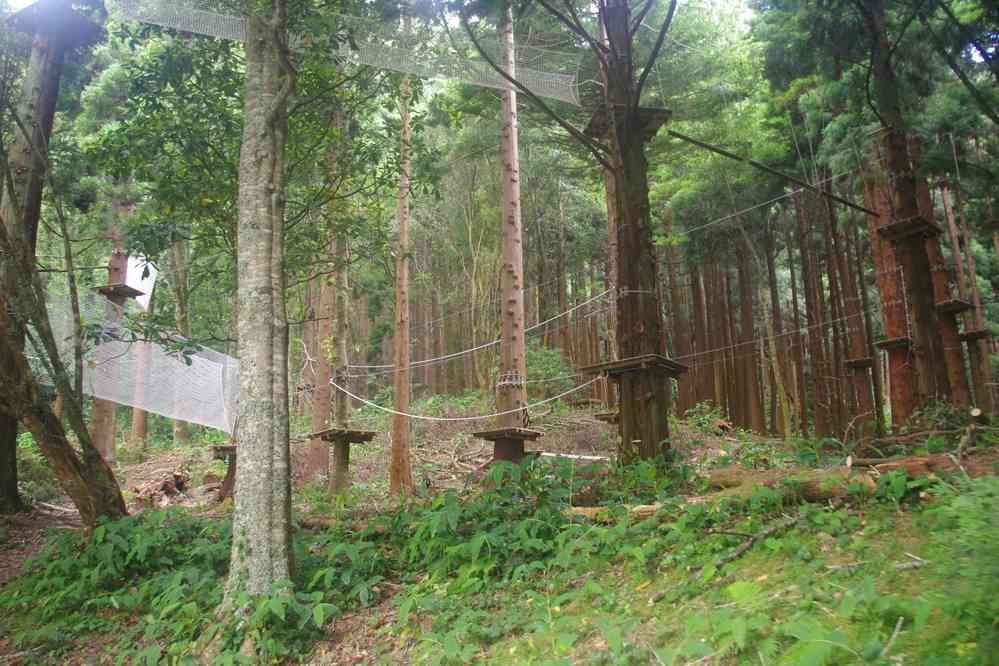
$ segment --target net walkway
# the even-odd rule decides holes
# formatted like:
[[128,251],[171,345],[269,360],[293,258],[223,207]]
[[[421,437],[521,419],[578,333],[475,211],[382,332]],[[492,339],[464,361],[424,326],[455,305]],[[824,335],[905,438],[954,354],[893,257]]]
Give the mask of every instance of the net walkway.
[[[338,39],[333,55],[353,63],[410,74],[423,78],[455,80],[470,84],[504,90],[512,87],[479,53],[460,26],[448,31],[440,20],[416,17],[410,17],[410,26],[406,31],[396,22],[386,22],[341,14],[336,19]],[[186,32],[235,41],[245,41],[247,19],[231,7],[215,6],[184,0],[180,2],[163,0],[118,0],[117,11],[123,18]],[[518,36],[515,65],[517,80],[536,95],[580,105],[578,77],[580,54],[547,49],[533,43],[529,36]],[[496,64],[501,62],[501,45],[495,37],[484,36],[478,40],[482,48]],[[290,35],[289,43],[293,49],[311,40],[302,35]]]
[[[88,395],[172,418],[210,427],[232,433],[235,422],[239,387],[238,362],[236,358],[196,345],[185,346],[182,351],[167,350],[159,344],[142,340],[120,320],[122,313],[101,298],[86,298],[81,301],[81,317],[87,329],[95,333],[84,345],[83,392]],[[71,310],[66,302],[56,299],[49,306],[49,316],[61,358],[71,367],[73,357],[73,331]],[[37,355],[31,358],[39,377],[48,378]]]

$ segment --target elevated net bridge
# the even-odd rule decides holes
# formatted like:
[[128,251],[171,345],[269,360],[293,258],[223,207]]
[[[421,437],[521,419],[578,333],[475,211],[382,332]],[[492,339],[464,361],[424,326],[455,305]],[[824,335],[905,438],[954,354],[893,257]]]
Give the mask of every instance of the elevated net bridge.
[[[338,35],[332,56],[356,64],[405,73],[423,78],[453,80],[474,85],[504,90],[512,87],[481,55],[459,24],[451,28],[444,22],[448,19],[407,16],[405,24],[340,14],[335,18]],[[211,7],[205,3],[173,2],[162,0],[117,0],[117,13],[123,18],[195,34],[240,42],[245,41],[248,19],[231,8]],[[579,106],[579,72],[582,53],[546,49],[542,41],[529,34],[516,36],[515,77],[533,94]],[[495,64],[502,62],[501,44],[495,36],[484,35],[477,39],[481,48]],[[308,35],[292,34],[288,37],[291,50],[298,50],[311,41]]]

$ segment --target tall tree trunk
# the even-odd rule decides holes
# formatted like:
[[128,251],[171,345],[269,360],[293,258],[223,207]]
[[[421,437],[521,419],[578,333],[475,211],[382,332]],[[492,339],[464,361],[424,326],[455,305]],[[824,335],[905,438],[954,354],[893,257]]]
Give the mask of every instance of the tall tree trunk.
[[[619,285],[617,332],[618,354],[623,359],[662,352],[662,327],[657,278],[658,269],[652,241],[648,181],[648,164],[645,154],[645,119],[638,109],[631,31],[631,13],[627,0],[608,0],[602,17],[610,43],[615,45],[607,55],[604,73],[605,93],[605,112],[608,120],[618,219],[617,238],[617,261]],[[668,415],[671,395],[670,382],[659,372],[636,369],[620,375],[619,459],[624,463],[657,457],[669,449]]]
[[[869,173],[865,176],[864,191],[865,206],[879,212],[879,218],[868,217],[869,235],[876,274],[876,284],[878,288],[884,320],[886,341],[909,339],[909,326],[905,295],[899,275],[900,269],[896,261],[894,249],[888,241],[882,239],[876,230],[891,219],[891,200],[883,174]],[[886,348],[888,384],[893,425],[897,427],[905,423],[910,417],[917,403],[917,371],[915,365],[911,363],[908,346],[898,345]]]
[[755,348],[756,342],[754,305],[755,293],[752,260],[753,251],[748,238],[744,238],[742,250],[738,264],[740,300],[740,324],[742,343],[739,351],[743,356],[742,371],[748,409],[748,426],[752,431],[762,434],[766,432],[766,425],[759,379],[759,370]]
[[884,388],[882,384],[882,376],[880,358],[880,353],[874,345],[873,334],[872,312],[861,255],[860,244],[860,231],[858,226],[852,226],[852,232],[849,239],[849,247],[857,278],[857,289],[859,296],[860,309],[863,314],[863,325],[866,336],[866,348],[867,354],[871,359],[871,377],[873,385],[873,396],[875,423],[878,436],[884,436],[885,432],[884,415]]
[[[117,462],[116,439],[116,420],[117,404],[109,400],[94,398],[91,423],[91,436],[97,449],[101,452],[108,464],[114,467]],[[120,213],[125,207],[125,203],[119,199],[120,194],[114,193],[113,198],[110,225],[110,236],[113,246],[108,265],[108,287],[125,284],[128,260],[128,255],[124,249],[119,229]],[[112,293],[108,295],[108,303],[105,308],[105,322],[114,323],[121,319],[126,299],[124,295]]]
[[[433,321],[432,334],[434,338],[434,355],[442,358],[445,354],[444,318],[440,296],[440,289],[435,284],[431,291],[431,309]],[[447,365],[439,363],[433,366],[434,393],[440,395],[448,394]]]
[[[876,420],[870,372],[872,365],[863,363],[862,359],[871,358],[869,341],[861,310],[858,286],[854,281],[855,274],[851,269],[849,244],[836,224],[832,222],[830,232],[832,249],[837,261],[837,269],[842,290],[844,328],[848,339],[849,349],[846,353],[850,362],[850,380],[856,402],[855,418],[862,421],[869,418],[872,422]],[[862,282],[859,289],[864,289]],[[833,213],[830,205],[830,215]]]
[[[955,188],[955,203],[961,223],[961,230],[966,252],[967,265],[974,316],[974,328],[978,331],[985,330],[984,312],[979,287],[972,243],[973,238],[965,216],[960,196],[960,188]],[[989,413],[993,413],[997,407],[992,404],[992,396],[988,388],[988,384],[991,377],[991,365],[988,342],[986,338],[980,338],[968,344],[970,348],[974,348],[975,352],[971,360],[981,377],[982,390],[978,391],[976,397],[976,404]]]
[[791,232],[789,224],[785,229],[785,246],[787,247],[794,334],[792,339],[794,350],[794,397],[797,409],[798,429],[802,435],[807,435],[809,427],[807,404],[807,392],[805,382],[805,359],[804,338],[802,330],[802,322],[800,314],[800,305],[797,288],[797,281]]
[[[827,212],[824,228],[825,271],[829,287],[829,294],[824,311],[825,322],[829,332],[828,380],[830,385],[832,426],[833,433],[841,437],[846,427],[846,418],[851,400],[848,396],[843,380],[845,355],[842,328],[844,322],[843,313],[841,278],[838,269],[832,237],[832,229],[835,225],[835,215],[827,199],[823,199]],[[821,293],[821,279],[819,283]]]
[[[132,407],[130,442],[131,446],[143,451],[147,448],[148,428],[148,412],[138,407]],[[149,349],[148,345],[143,345],[137,353],[135,388],[136,402],[141,404],[145,399],[145,388],[149,380],[148,376],[149,368]],[[155,304],[155,288],[148,302],[147,313],[152,314]]]
[[[501,271],[501,321],[499,375],[496,386],[496,401],[497,411],[521,410],[499,417],[500,427],[525,427],[528,423],[527,394],[525,382],[527,377],[524,314],[522,229],[520,199],[520,178],[518,140],[517,94],[509,87],[501,92],[502,135],[501,139],[502,161],[502,242],[503,264]],[[512,2],[504,4],[500,33],[505,68],[513,74],[515,63]],[[560,245],[560,307],[564,305],[565,293],[564,254],[564,220],[559,219],[562,226]],[[562,344],[567,346],[567,337],[562,337]],[[561,219],[561,193],[559,203]],[[563,346],[563,353],[569,350]]]
[[[685,359],[691,354],[689,324],[683,305],[683,290],[678,269],[682,262],[678,247],[674,244],[669,244],[666,251],[666,264],[669,281],[670,313],[670,318],[673,328],[673,348],[676,356],[681,359]],[[694,405],[695,377],[690,373],[687,378],[679,384],[677,413],[682,414]],[[672,216],[667,212],[667,233],[672,233],[673,229]]]
[[[17,119],[21,124],[14,129],[6,156],[15,196],[11,197],[6,182],[0,190],[0,223],[6,224],[12,233],[23,234],[34,257],[45,176],[45,160],[41,151],[46,151],[51,133],[63,63],[63,48],[56,36],[43,30],[33,36],[29,61],[21,85],[21,96],[16,108]],[[18,414],[0,414],[0,513],[9,513],[21,510],[23,506],[18,492],[17,455]],[[0,336],[7,329],[5,299],[0,297]],[[9,340],[16,351],[23,348],[24,338],[15,336]],[[21,132],[22,128],[32,133],[30,137]]]
[[[560,180],[558,186],[557,204],[558,212],[558,228],[557,257],[556,264],[558,313],[564,313],[569,309],[568,300],[568,276],[566,268],[567,259],[566,254],[567,244],[566,227]],[[570,331],[572,321],[571,317],[562,317],[556,324],[558,332],[558,347],[565,359],[571,363],[572,355],[572,347]]]
[[[411,95],[411,83],[408,75],[403,77],[400,87],[399,104],[401,123],[400,152],[400,173],[398,199],[398,240],[395,265],[395,308],[394,407],[397,412],[409,412],[411,398],[409,293],[409,228],[411,184],[411,122],[409,106]],[[413,485],[410,455],[411,432],[409,417],[395,414],[392,423],[392,444],[389,474],[390,493],[394,495],[411,492]],[[408,33],[411,19],[405,16],[403,30]]]
[[284,167],[287,132],[287,102],[294,86],[294,74],[287,60],[285,0],[274,0],[270,3],[246,5],[248,15],[245,54],[244,122],[239,167],[237,247],[238,289],[237,329],[240,385],[237,437],[239,462],[236,474],[230,565],[226,591],[227,606],[239,607],[243,592],[253,597],[269,594],[277,581],[292,579],[291,510],[287,367],[288,335],[284,295]]
[[[909,155],[905,124],[892,57],[884,0],[864,0],[861,8],[872,45],[871,64],[874,94],[885,135],[886,163],[893,187],[892,220],[906,223],[920,217],[916,187],[916,169]],[[899,422],[907,418],[913,410],[938,393],[933,369],[945,365],[942,347],[938,338],[930,268],[922,237],[915,235],[893,241],[893,248],[902,281],[909,321],[907,362],[915,365],[916,390],[911,392],[912,403],[893,404],[893,409],[898,408]]]
[[[607,223],[608,243],[606,257],[605,288],[609,290],[608,299],[608,309],[607,339],[609,354],[608,360],[615,360],[619,359],[617,340],[617,305],[619,278],[618,273],[618,216],[614,172],[605,169],[603,173],[605,188],[605,195],[607,210]],[[615,382],[608,381],[607,385],[608,399],[608,407],[617,404],[617,387]]]
[[[188,257],[189,247],[187,239],[179,237],[171,244],[171,255],[173,274],[175,305],[175,322],[178,333],[185,338],[190,336],[189,297]],[[174,419],[172,429],[172,433],[174,446],[185,446],[189,440],[189,435],[187,424],[179,419]]]
[[772,226],[768,224],[767,233],[766,261],[771,315],[768,327],[769,350],[773,367],[772,372],[774,380],[773,392],[776,408],[773,417],[773,428],[776,434],[785,437],[791,433],[791,408],[788,400],[786,351],[789,347],[783,332],[783,320],[775,266],[776,252],[775,234]]
[[829,397],[825,380],[827,371],[824,346],[824,329],[820,310],[818,277],[814,263],[815,256],[811,250],[810,228],[802,197],[799,193],[795,198],[795,211],[798,233],[798,243],[802,264],[802,278],[805,300],[806,318],[808,329],[807,335],[812,393],[812,406],[815,428],[815,437],[819,439],[829,436],[831,432],[829,417]]
[[[952,310],[940,310],[939,305],[949,301],[953,298],[949,287],[946,267],[938,238],[934,236],[925,239],[925,250],[930,265],[934,300],[938,305],[938,319],[939,333],[946,365],[936,369],[938,373],[943,373],[943,377],[938,377],[938,385],[947,388],[939,395],[959,405],[967,405],[971,402],[970,390],[965,373],[965,362],[962,344],[960,340],[957,313]],[[917,190],[921,214],[928,220],[934,219],[934,209],[930,187],[925,177],[920,177],[917,182]]]
[[[347,240],[340,238],[335,241],[334,257],[335,267],[334,279],[337,291],[335,299],[335,345],[336,349],[335,362],[338,383],[342,386],[347,382],[349,351],[350,346],[348,318],[349,314],[348,251]],[[342,494],[349,488],[350,482],[349,470],[350,444],[344,441],[337,441],[332,444],[332,462],[330,474],[330,488],[334,495]],[[338,391],[334,399],[335,406],[334,421],[341,428],[349,428],[350,397]]]
[[[333,378],[333,362],[334,350],[333,321],[338,295],[332,277],[324,275],[318,279],[315,310],[316,320],[316,338],[315,353],[308,379],[312,386],[311,422],[310,426],[311,432],[318,433],[331,427],[333,389],[329,381]],[[305,458],[304,479],[312,482],[321,476],[327,476],[329,472],[330,453],[328,444],[321,437],[314,437],[308,441]],[[335,232],[330,230],[330,236],[327,242],[327,255],[330,260],[335,260],[337,242]]]

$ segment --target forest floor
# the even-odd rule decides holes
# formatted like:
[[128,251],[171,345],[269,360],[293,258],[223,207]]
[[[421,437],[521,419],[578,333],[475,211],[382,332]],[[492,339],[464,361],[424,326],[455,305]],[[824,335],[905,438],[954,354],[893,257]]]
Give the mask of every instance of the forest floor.
[[[978,481],[890,472],[877,477],[872,499],[857,484],[812,504],[795,498],[805,480],[763,484],[738,498],[709,487],[706,479],[719,468],[743,468],[747,476],[777,470],[824,470],[842,463],[849,451],[805,440],[783,441],[717,429],[716,418],[707,413],[671,424],[676,459],[666,475],[649,464],[623,470],[578,459],[566,465],[548,458],[539,475],[494,488],[481,483],[492,447],[471,437],[468,423],[421,423],[416,426],[412,456],[417,495],[401,513],[387,494],[388,438],[383,434],[352,453],[353,488],[347,498],[334,501],[320,485],[300,482],[304,444],[293,445],[294,501],[304,587],[325,600],[313,609],[318,629],[267,660],[321,664],[491,663],[496,664],[837,664],[989,664],[996,636],[994,592],[999,592],[999,485],[995,477],[999,449],[989,437],[964,455]],[[43,608],[67,601],[3,602],[6,593],[43,595],[52,560],[24,567],[55,534],[79,530],[79,518],[65,498],[52,497],[0,525],[0,663],[114,663],[123,656],[126,663],[186,663],[167,654],[188,654],[191,628],[212,620],[209,609],[182,621],[172,615],[215,605],[220,583],[209,593],[185,583],[187,606],[159,614],[156,604],[174,593],[164,577],[184,570],[182,550],[152,566],[145,580],[160,596],[143,596],[142,573],[118,591],[91,592],[94,600],[47,617]],[[176,540],[219,530],[232,506],[213,501],[225,465],[211,459],[208,446],[124,455],[118,470],[131,512],[152,516],[162,509],[181,506],[198,528],[192,533],[180,520]],[[613,455],[611,427],[596,420],[591,410],[563,409],[540,418],[534,426],[546,433],[534,449],[594,458]],[[189,548],[211,548],[217,572],[227,557],[221,535]],[[608,514],[566,517],[565,503],[602,506]],[[146,537],[141,514],[130,528],[137,543]],[[24,574],[38,578],[35,588],[17,587]],[[969,525],[954,525],[956,512],[975,517]],[[924,442],[908,445],[909,453],[927,453]],[[929,449],[954,449],[956,441],[934,443]],[[98,619],[81,620],[91,602]],[[129,592],[143,598],[127,612]],[[628,513],[636,504],[648,513]]]

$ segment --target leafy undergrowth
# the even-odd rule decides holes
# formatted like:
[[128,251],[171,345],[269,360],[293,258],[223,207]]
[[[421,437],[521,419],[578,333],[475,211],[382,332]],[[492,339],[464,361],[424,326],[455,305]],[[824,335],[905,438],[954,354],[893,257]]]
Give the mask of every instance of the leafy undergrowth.
[[[749,499],[691,502],[682,497],[704,490],[687,466],[642,464],[608,471],[539,460],[521,467],[495,465],[483,488],[466,494],[452,491],[356,522],[347,506],[330,529],[295,533],[297,580],[254,602],[244,617],[218,616],[230,545],[228,522],[176,510],[146,513],[100,527],[89,542],[76,533],[59,535],[23,576],[4,589],[0,604],[0,632],[11,634],[26,663],[62,663],[93,642],[120,663],[191,663],[211,653],[214,663],[260,663],[305,660],[318,640],[330,640],[330,620],[392,598],[393,620],[373,635],[371,652],[383,663],[664,664],[889,664],[989,664],[999,649],[999,479],[908,481],[896,474],[885,476],[874,497],[853,496],[839,505],[796,504],[779,488],[761,488]],[[573,521],[563,509],[595,485],[612,508],[610,521],[597,523]],[[635,521],[622,504],[661,501],[663,508],[650,519]],[[245,635],[254,638],[255,657],[238,654]]]

